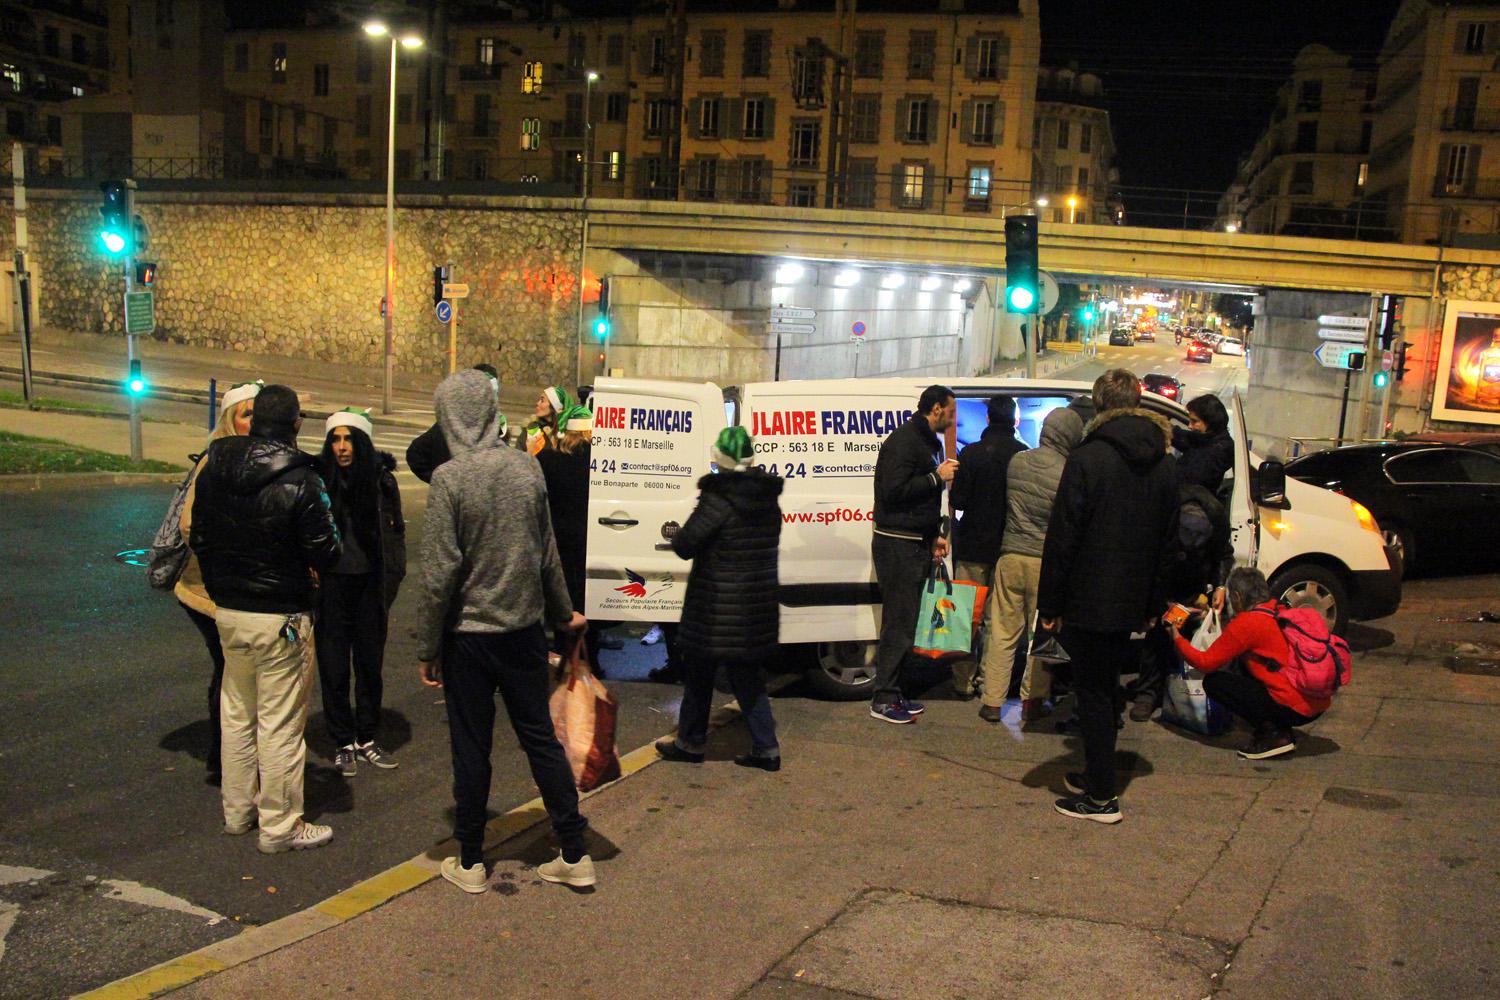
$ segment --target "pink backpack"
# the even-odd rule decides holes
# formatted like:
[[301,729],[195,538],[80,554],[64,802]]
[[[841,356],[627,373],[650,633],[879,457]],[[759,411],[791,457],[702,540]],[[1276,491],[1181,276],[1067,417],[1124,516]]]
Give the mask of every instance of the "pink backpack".
[[[1274,617],[1288,648],[1289,656],[1285,671],[1294,688],[1309,702],[1329,701],[1339,688],[1350,683],[1352,676],[1350,647],[1342,637],[1331,634],[1321,614],[1312,608],[1278,606],[1275,613],[1263,608],[1250,609]],[[1272,670],[1283,669],[1267,662],[1266,667]]]

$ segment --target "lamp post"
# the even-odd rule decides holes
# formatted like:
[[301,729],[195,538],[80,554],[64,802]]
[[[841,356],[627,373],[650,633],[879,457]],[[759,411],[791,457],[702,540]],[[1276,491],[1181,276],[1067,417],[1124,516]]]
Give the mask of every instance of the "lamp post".
[[1073,224],[1076,220],[1076,211],[1078,200],[1076,196],[1069,196],[1066,201],[1069,211],[1069,224]]
[[409,32],[399,37],[384,22],[372,21],[364,24],[364,31],[372,38],[390,37],[390,54],[387,161],[385,293],[383,302],[384,326],[384,366],[382,400],[382,412],[391,413],[394,366],[394,294],[395,272],[394,217],[394,179],[396,128],[396,105],[397,45],[412,51],[424,45],[421,37]]
[[585,263],[588,231],[587,202],[589,195],[591,156],[591,101],[592,87],[600,78],[600,73],[589,69],[586,73],[586,89],[584,105],[584,126],[581,185],[581,222],[578,285],[577,314],[578,346],[575,374],[577,382],[582,382],[584,331],[583,305],[585,276]]

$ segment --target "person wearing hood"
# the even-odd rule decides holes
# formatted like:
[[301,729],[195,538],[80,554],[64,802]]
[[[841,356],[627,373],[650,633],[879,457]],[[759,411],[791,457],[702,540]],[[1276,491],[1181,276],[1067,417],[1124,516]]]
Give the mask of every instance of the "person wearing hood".
[[555,446],[559,431],[558,416],[574,405],[569,394],[562,386],[549,386],[539,395],[534,408],[533,420],[526,428],[522,443],[526,452],[534,456],[544,449]]
[[[411,441],[405,455],[408,467],[416,477],[425,483],[430,483],[432,475],[436,468],[448,460],[451,456],[439,424],[435,421],[431,427]],[[496,369],[487,363],[474,366],[474,370],[484,372],[490,378],[498,396],[499,381]],[[499,436],[504,441],[508,432],[508,424],[503,412],[500,416]]]
[[1177,477],[1180,484],[1201,486],[1211,494],[1217,495],[1227,474],[1234,464],[1234,443],[1228,432],[1229,415],[1222,401],[1211,393],[1196,397],[1185,405],[1190,415],[1188,427],[1173,427],[1172,444],[1181,453],[1176,464]]
[[556,735],[549,709],[548,645],[543,623],[577,634],[588,625],[572,604],[552,528],[544,477],[535,459],[499,442],[497,397],[486,375],[470,370],[447,376],[434,393],[436,414],[453,457],[434,472],[425,515],[417,616],[419,676],[424,685],[444,688],[454,768],[455,834],[461,853],[442,862],[441,875],[468,893],[483,894],[489,887],[483,856],[497,692],[501,696],[561,845],[561,856],[536,868],[542,880],[579,887],[595,885],[594,865],[585,848],[586,819],[580,814],[572,770]]
[[670,541],[677,556],[693,561],[682,609],[679,635],[685,651],[684,688],[676,737],[656,742],[656,750],[665,760],[697,764],[704,760],[715,674],[722,665],[751,732],[751,753],[734,758],[737,765],[778,772],[781,762],[776,726],[760,669],[776,655],[779,639],[778,557],[782,518],[778,500],[784,481],[753,466],[753,441],[742,426],[725,428],[713,445],[712,456],[717,471],[699,479],[700,500],[692,514]]
[[[1007,696],[1012,665],[1036,609],[1043,548],[1057,490],[1069,453],[1083,438],[1084,423],[1075,409],[1059,406],[1044,417],[1038,448],[1019,453],[1010,461],[1007,475],[1005,528],[995,569],[994,601],[989,610],[990,633],[982,667],[984,682],[979,718],[992,723],[1001,722],[1001,709]],[[1044,716],[1051,689],[1051,672],[1028,657],[1020,687],[1023,723]]]
[[[336,750],[335,765],[344,777],[354,777],[360,759],[380,769],[393,769],[398,763],[374,741],[380,720],[383,688],[382,669],[390,609],[406,571],[405,529],[393,455],[376,451],[372,442],[373,427],[367,411],[348,408],[331,414],[325,422],[325,442],[318,462],[344,546],[339,561],[322,577],[318,595],[317,654],[325,722]],[[354,681],[355,708],[350,707],[351,664]]]
[[212,441],[192,506],[189,545],[199,560],[207,593],[216,605],[216,624],[226,661],[221,702],[224,831],[239,836],[259,826],[258,849],[265,854],[321,847],[332,839],[331,827],[306,822],[302,816],[306,751],[304,735],[314,658],[313,610],[316,574],[327,573],[338,561],[343,547],[315,458],[298,450],[295,443],[302,421],[297,393],[283,385],[269,385],[257,394],[249,434]]
[[1146,630],[1162,614],[1176,532],[1177,492],[1170,426],[1164,418],[1140,407],[1141,381],[1128,370],[1114,369],[1099,377],[1092,390],[1097,414],[1086,428],[1083,442],[1071,452],[1064,467],[1045,538],[1038,590],[1040,628],[1057,633],[1073,667],[1077,723],[1084,742],[1085,771],[1066,775],[1076,794],[1056,801],[1055,808],[1062,815],[1111,824],[1121,820],[1114,767],[1120,674],[1132,666],[1131,634]]
[[[212,671],[207,693],[207,702],[210,727],[206,764],[206,782],[212,785],[220,785],[222,779],[220,702],[225,660],[215,620],[216,608],[205,587],[199,561],[190,548],[188,558],[174,587],[174,595],[202,637],[211,659]],[[255,398],[265,383],[257,381],[233,385],[222,397],[217,420],[208,443],[227,437],[248,435],[252,421]],[[179,520],[179,532],[182,539],[191,537],[192,509],[196,495],[197,479],[207,462],[207,448],[203,455],[197,458],[191,480],[184,497]]]

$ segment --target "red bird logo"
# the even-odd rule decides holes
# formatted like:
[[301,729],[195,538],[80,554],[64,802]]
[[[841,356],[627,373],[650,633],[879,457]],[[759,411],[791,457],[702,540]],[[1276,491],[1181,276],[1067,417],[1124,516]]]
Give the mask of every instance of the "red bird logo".
[[613,588],[617,591],[635,598],[642,598],[646,596],[645,577],[627,568],[625,572],[629,583],[625,586]]

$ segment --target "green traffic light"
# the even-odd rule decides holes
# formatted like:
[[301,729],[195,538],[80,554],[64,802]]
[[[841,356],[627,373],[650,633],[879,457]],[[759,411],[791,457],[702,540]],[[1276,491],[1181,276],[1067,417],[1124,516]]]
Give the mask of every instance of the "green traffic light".
[[1011,286],[1007,293],[1010,306],[1017,311],[1029,311],[1035,302],[1035,294],[1033,290],[1024,286]]
[[1082,315],[1085,321],[1092,321],[1094,318],[1094,312],[1092,308],[1085,308]]
[[604,339],[608,336],[609,330],[609,321],[601,316],[594,324],[594,331],[596,336],[600,339]]
[[144,393],[146,388],[146,383],[144,379],[139,377],[130,379],[128,383],[128,388],[131,394],[136,395],[140,395]]
[[1389,384],[1390,377],[1388,372],[1382,371],[1376,373],[1373,382],[1376,389],[1384,388]]
[[100,234],[101,242],[108,253],[115,255],[123,253],[126,248],[127,242],[125,235],[113,229],[105,229]]

